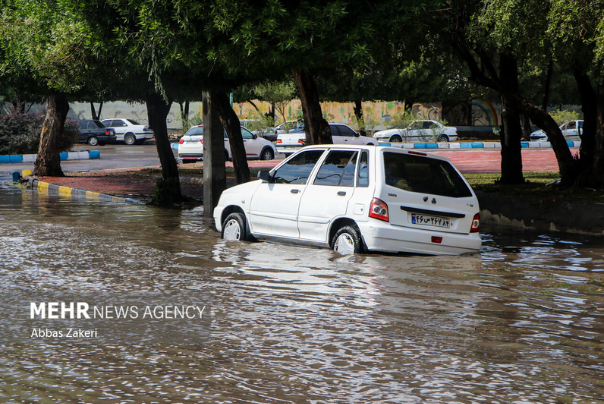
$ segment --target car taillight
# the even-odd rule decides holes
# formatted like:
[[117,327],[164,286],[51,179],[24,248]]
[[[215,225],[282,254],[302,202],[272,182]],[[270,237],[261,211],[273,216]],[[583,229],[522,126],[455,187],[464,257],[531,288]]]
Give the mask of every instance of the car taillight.
[[474,216],[472,223],[472,225],[470,231],[471,233],[478,232],[479,232],[480,216],[478,213]]
[[181,138],[179,141],[179,144],[183,144],[184,142],[185,141]]
[[277,142],[275,143],[282,143],[282,139],[277,139]]
[[203,144],[203,138],[201,138],[200,141],[201,144]]
[[373,198],[370,207],[369,217],[375,218],[381,220],[388,222],[389,221],[388,206],[385,202],[377,198]]
[[111,136],[109,135],[111,135],[111,131],[110,130],[106,130],[105,135]]
[[304,138],[300,138],[302,139],[298,139],[298,143],[301,144],[305,143],[306,139]]

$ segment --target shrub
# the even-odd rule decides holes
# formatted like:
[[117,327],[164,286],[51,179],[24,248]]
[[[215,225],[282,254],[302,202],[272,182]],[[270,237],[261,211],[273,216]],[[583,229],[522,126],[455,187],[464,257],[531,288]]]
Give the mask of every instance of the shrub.
[[[46,113],[40,111],[33,113],[13,113],[0,115],[0,155],[29,154],[37,154],[41,132]],[[65,124],[65,128],[61,144],[61,151],[69,150],[78,139],[79,135],[75,122],[71,120],[67,120]]]
[[562,125],[563,124],[571,121],[578,120],[580,114],[576,111],[562,110],[558,110],[554,112],[550,112],[550,115],[558,125]]

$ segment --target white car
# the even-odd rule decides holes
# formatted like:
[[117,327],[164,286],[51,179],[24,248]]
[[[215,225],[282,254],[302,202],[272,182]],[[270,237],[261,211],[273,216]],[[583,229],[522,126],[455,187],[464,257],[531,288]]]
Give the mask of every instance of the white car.
[[443,142],[456,141],[458,138],[457,128],[453,127],[445,126],[436,121],[428,120],[413,121],[407,128],[400,129],[395,128],[379,131],[374,134],[374,139],[384,142]]
[[469,185],[446,157],[392,147],[356,145],[316,145],[303,148],[270,171],[259,171],[260,180],[234,186],[223,192],[213,213],[216,228],[225,240],[247,240],[258,239],[277,240],[329,247],[343,254],[371,251],[396,253],[400,252],[439,255],[455,255],[479,251],[482,242],[479,233],[479,206],[477,198]]
[[[371,145],[376,145],[379,143],[372,138],[359,135],[359,134],[345,124],[336,124],[330,123],[329,125],[331,130],[332,138],[334,144],[348,144]],[[297,151],[302,147],[303,147],[306,140],[306,136],[302,126],[302,130],[299,129],[293,133],[278,135],[276,146],[277,151],[286,155],[289,155]]]
[[122,142],[123,141],[126,145],[141,144],[147,140],[153,138],[154,134],[152,130],[147,125],[143,125],[132,119],[127,119],[115,118],[113,119],[106,119],[102,121],[103,125],[114,129],[116,133],[116,141]]
[[[583,128],[584,120],[577,120],[575,121],[571,121],[560,126],[560,129],[566,141],[580,141],[583,133]],[[530,138],[531,141],[540,141],[545,142],[549,140],[546,134],[543,130],[538,130],[531,133]]]
[[[203,125],[198,125],[190,128],[179,141],[178,152],[178,156],[184,162],[189,162],[203,159]],[[270,160],[274,159],[276,152],[274,145],[269,141],[260,137],[241,127],[242,135],[247,158],[252,159]],[[228,137],[225,131],[224,135],[225,157],[227,161],[232,159],[232,155]]]

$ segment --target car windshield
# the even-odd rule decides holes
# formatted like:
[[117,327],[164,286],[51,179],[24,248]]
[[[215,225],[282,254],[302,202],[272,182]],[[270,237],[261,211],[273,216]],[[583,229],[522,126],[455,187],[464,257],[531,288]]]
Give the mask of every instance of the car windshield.
[[130,119],[125,119],[129,122],[134,125],[140,125],[137,121]]
[[203,135],[203,127],[199,127],[197,126],[189,129],[185,134],[185,136],[192,136],[199,135]]
[[386,184],[408,191],[450,197],[467,197],[472,196],[471,191],[458,173],[449,162],[437,159],[400,153],[392,153],[386,152],[384,155],[384,168],[386,176]]

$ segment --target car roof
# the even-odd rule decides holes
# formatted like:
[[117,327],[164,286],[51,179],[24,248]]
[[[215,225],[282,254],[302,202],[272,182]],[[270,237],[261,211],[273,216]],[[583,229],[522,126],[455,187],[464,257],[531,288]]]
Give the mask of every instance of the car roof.
[[375,153],[384,152],[390,152],[422,156],[450,162],[450,159],[447,157],[427,152],[422,152],[420,151],[403,149],[398,147],[384,146],[361,145],[357,144],[325,144],[321,145],[312,145],[303,147],[302,150],[322,149],[337,149],[342,150],[351,149],[375,150]]

